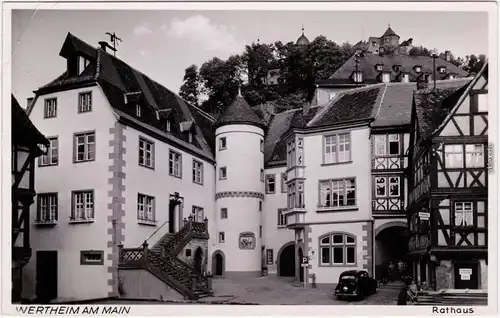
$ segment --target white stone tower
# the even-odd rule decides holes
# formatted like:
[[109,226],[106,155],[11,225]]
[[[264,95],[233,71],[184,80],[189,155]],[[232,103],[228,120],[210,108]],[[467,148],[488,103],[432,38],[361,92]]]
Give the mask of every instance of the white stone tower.
[[261,218],[265,187],[264,180],[264,155],[263,151],[265,126],[240,93],[215,124],[216,144],[216,177],[215,212],[216,218],[215,245],[213,249],[212,265],[213,275],[236,276],[261,276],[261,270]]

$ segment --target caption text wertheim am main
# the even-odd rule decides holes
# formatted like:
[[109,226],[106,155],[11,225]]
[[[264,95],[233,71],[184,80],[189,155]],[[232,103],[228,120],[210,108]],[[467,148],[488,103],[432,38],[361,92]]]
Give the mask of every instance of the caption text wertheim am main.
[[26,315],[95,315],[121,315],[130,314],[131,306],[92,306],[88,305],[82,306],[69,306],[47,305],[30,305],[26,306],[16,306],[16,310],[19,314]]

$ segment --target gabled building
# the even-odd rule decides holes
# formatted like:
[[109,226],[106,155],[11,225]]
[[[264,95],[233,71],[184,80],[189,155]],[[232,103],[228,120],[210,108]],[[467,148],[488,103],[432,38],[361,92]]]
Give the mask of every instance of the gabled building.
[[41,132],[33,125],[25,111],[19,104],[13,95],[11,97],[12,121],[12,192],[12,238],[11,242],[12,252],[12,302],[16,303],[21,300],[22,288],[22,273],[24,266],[28,263],[31,258],[32,253],[30,232],[31,226],[30,213],[30,209],[35,200],[36,193],[35,176],[35,164],[36,158],[42,155],[49,142]]
[[414,276],[420,284],[425,283],[433,289],[487,289],[488,195],[487,151],[488,147],[488,65],[486,64],[473,80],[466,84],[434,89],[427,88],[415,92],[412,113],[408,176],[409,185],[407,214],[410,233],[409,254],[413,259]]
[[[369,43],[358,43],[356,53],[348,60],[328,79],[316,83],[316,92],[312,102],[317,105],[323,105],[332,99],[340,91],[379,83],[400,82],[416,82],[437,80],[443,80],[468,77],[468,73],[450,62],[450,55],[448,51],[442,58],[423,56],[408,56],[409,49],[400,50],[399,37],[390,27],[381,38],[370,38]],[[400,44],[407,48],[411,39]]]

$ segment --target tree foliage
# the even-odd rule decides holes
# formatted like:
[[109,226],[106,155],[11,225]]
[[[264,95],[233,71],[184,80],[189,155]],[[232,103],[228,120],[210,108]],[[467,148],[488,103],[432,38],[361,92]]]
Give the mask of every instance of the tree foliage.
[[200,91],[199,86],[199,80],[198,69],[196,65],[192,65],[185,69],[185,74],[183,80],[184,81],[180,89],[179,94],[183,99],[196,106],[200,105],[199,104]]

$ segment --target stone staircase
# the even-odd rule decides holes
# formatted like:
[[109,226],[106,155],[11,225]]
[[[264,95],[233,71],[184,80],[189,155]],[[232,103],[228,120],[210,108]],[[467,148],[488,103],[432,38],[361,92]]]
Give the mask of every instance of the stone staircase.
[[177,257],[177,255],[188,242],[194,237],[207,239],[209,238],[207,220],[204,222],[193,222],[191,217],[189,220],[185,219],[183,228],[175,234],[167,233],[150,249],[146,241],[140,248],[123,248],[123,246],[119,246],[119,269],[145,269],[188,299],[193,300],[212,295],[210,279],[207,277],[196,272],[194,268]]

